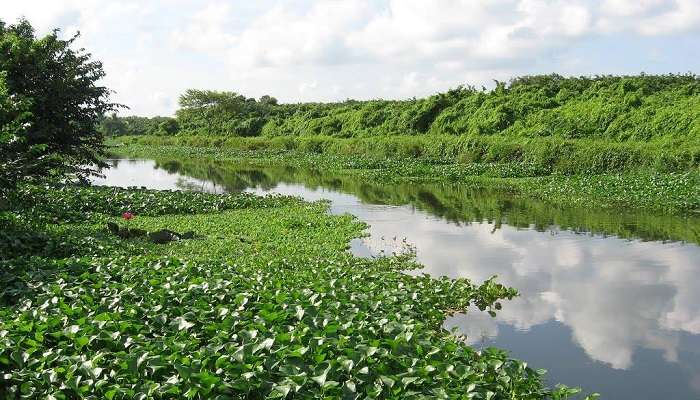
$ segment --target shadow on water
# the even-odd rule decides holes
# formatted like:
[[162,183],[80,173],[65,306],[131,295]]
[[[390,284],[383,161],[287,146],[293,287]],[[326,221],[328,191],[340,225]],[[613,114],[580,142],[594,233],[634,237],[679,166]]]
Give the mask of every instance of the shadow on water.
[[494,346],[510,350],[515,357],[527,360],[533,367],[549,369],[548,379],[593,390],[610,399],[650,399],[667,398],[688,400],[700,398],[700,261],[700,218],[658,215],[638,211],[561,207],[499,191],[448,184],[384,184],[312,169],[304,170],[281,166],[261,168],[237,164],[197,160],[120,161],[98,184],[222,192],[243,191],[297,195],[309,200],[329,199],[332,213],[350,212],[370,225],[368,237],[351,243],[355,254],[367,256],[397,251],[408,242],[426,272],[436,276],[467,277],[479,282],[497,274],[499,282],[519,289],[520,297],[506,303],[495,319],[478,312],[452,316],[446,320],[445,327],[465,336],[466,341],[476,347]]

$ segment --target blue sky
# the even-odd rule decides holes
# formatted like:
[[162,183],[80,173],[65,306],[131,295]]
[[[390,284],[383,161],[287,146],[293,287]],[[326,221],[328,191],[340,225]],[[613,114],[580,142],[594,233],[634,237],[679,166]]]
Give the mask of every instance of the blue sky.
[[115,91],[114,100],[132,107],[123,114],[171,115],[177,107],[177,96],[189,87],[235,91],[255,98],[267,93],[287,102],[379,98],[403,98],[428,95],[460,84],[487,85],[494,79],[506,80],[517,75],[552,72],[569,75],[700,72],[700,0],[326,0],[322,1],[128,0],[3,0],[0,4],[0,18],[10,23],[25,15],[42,34],[59,27],[65,36],[81,31],[79,44],[104,63],[107,76],[104,83]]

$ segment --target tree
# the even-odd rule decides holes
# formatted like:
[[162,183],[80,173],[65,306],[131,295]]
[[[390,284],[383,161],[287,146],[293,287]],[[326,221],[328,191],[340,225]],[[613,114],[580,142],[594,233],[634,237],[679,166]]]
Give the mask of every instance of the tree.
[[78,35],[66,40],[59,39],[57,29],[42,38],[37,38],[31,24],[25,20],[20,20],[16,25],[7,25],[0,20],[0,186],[12,188],[19,180],[26,181],[39,180],[48,177],[70,177],[84,180],[106,164],[101,159],[105,152],[103,136],[95,129],[103,115],[121,106],[109,102],[110,90],[96,83],[105,75],[101,62],[92,60],[90,54],[83,49],[75,50],[71,48]]
[[177,112],[177,118],[182,128],[198,131],[208,134],[223,133],[228,131],[228,126],[232,118],[235,118],[249,113],[255,109],[255,99],[250,103],[246,97],[234,92],[189,89],[179,97],[179,103],[181,107]]
[[112,113],[110,117],[106,117],[100,122],[99,131],[105,135],[110,136],[118,136],[123,135],[127,133],[127,127],[123,120],[116,115],[116,113]]
[[260,97],[259,102],[263,104],[272,105],[276,105],[278,104],[278,100],[274,97],[268,95],[264,95]]
[[29,102],[25,99],[10,94],[6,80],[6,72],[0,72],[0,189],[13,186],[15,182],[19,180],[23,174],[30,173],[46,162],[41,156],[45,146],[38,145],[28,146],[21,139],[26,133],[30,125],[30,120],[32,115],[29,111]]
[[159,133],[167,135],[172,135],[176,134],[179,130],[178,124],[176,120],[172,118],[167,118],[158,124],[158,129]]

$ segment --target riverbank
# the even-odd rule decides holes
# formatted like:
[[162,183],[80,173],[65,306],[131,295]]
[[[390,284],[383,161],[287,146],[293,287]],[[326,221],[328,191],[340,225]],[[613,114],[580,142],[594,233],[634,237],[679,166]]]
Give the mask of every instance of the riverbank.
[[[476,351],[440,328],[446,314],[465,310],[471,304],[491,313],[501,308],[500,299],[510,299],[517,293],[490,280],[478,286],[468,280],[412,276],[400,272],[417,266],[410,257],[359,259],[346,251],[350,239],[362,235],[365,226],[349,215],[329,216],[326,203],[307,203],[291,197],[238,194],[222,195],[130,189],[77,187],[36,188],[26,187],[9,199],[10,207],[0,214],[5,228],[0,236],[1,253],[0,366],[4,377],[0,391],[4,396],[53,397],[95,396],[121,400],[142,393],[155,397],[182,396],[205,399],[217,396],[290,397],[372,397],[387,398],[452,397],[473,393],[483,397],[552,398],[577,392],[564,388],[545,390],[540,373],[496,349]],[[155,242],[149,233],[164,231],[180,232],[181,238],[163,243]],[[129,210],[128,220],[119,216]]]
[[[378,145],[365,155],[358,152],[366,146],[353,147],[353,143],[365,142],[326,138],[321,139],[326,145],[318,147],[311,146],[315,138],[283,138],[267,140],[262,138],[170,137],[121,137],[112,140],[112,152],[121,156],[160,159],[168,158],[197,159],[244,162],[255,166],[288,165],[343,173],[375,182],[458,182],[465,185],[510,191],[516,195],[540,199],[557,205],[608,208],[643,209],[662,214],[693,215],[700,212],[700,172],[695,165],[673,168],[663,167],[666,156],[662,149],[649,146],[649,151],[658,153],[657,158],[649,158],[642,155],[619,158],[612,152],[579,143],[580,149],[588,148],[594,156],[579,164],[571,160],[564,162],[562,158],[546,161],[546,157],[504,162],[505,158],[485,158],[478,162],[466,161],[446,150],[450,146],[438,146],[440,140],[433,141],[432,148],[444,148],[442,153],[419,152],[410,157],[398,150],[391,152],[389,147]],[[411,137],[400,137],[395,143],[404,143],[410,149]],[[414,143],[430,143],[430,137],[416,138]],[[341,151],[344,145],[355,150]],[[459,144],[460,138],[449,139]]]

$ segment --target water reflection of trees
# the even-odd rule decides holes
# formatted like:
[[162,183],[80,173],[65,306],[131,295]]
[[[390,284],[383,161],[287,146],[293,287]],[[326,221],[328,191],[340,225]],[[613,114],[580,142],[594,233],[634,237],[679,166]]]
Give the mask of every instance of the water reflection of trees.
[[503,223],[520,228],[531,228],[540,231],[548,231],[555,227],[581,233],[590,233],[648,240],[680,240],[700,244],[700,217],[658,215],[641,211],[597,209],[593,207],[583,208],[562,207],[541,201],[518,196],[503,190],[479,188],[448,183],[430,184],[403,183],[397,184],[384,184],[372,182],[351,175],[340,175],[315,169],[300,169],[288,166],[275,166],[259,168],[231,162],[207,160],[163,160],[156,163],[157,167],[173,173],[178,173],[220,185],[225,191],[236,192],[250,188],[273,189],[280,183],[301,184],[311,189],[323,188],[353,194],[366,203],[396,205],[409,204],[421,210],[455,223],[490,222],[498,230]]

